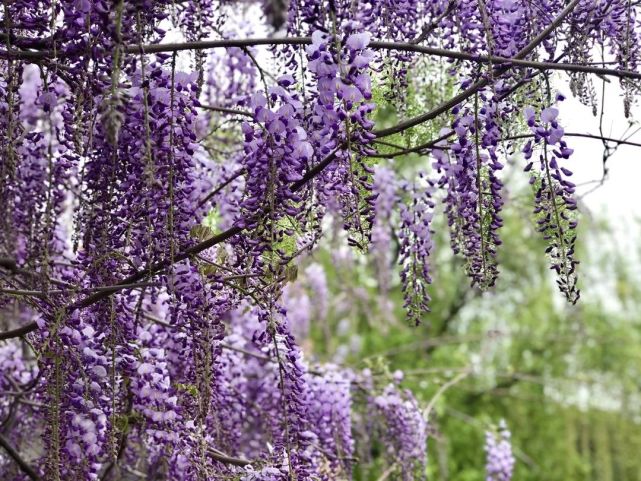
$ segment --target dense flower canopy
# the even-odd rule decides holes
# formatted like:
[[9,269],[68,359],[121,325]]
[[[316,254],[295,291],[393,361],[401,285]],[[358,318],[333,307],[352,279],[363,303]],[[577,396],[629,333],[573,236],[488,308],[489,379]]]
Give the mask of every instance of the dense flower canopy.
[[[502,172],[508,156],[522,151],[524,176],[534,188],[533,212],[561,293],[573,304],[579,300],[576,253],[577,203],[566,162],[573,152],[563,119],[563,95],[551,88],[550,71],[559,70],[569,74],[571,93],[590,106],[594,103],[594,74],[620,81],[626,113],[635,101],[641,56],[637,6],[626,0],[301,0],[279,1],[20,0],[4,3],[0,21],[0,418],[0,477],[4,480],[134,479],[175,480],[350,480],[359,444],[382,440],[401,480],[421,479],[425,474],[428,418],[397,376],[383,383],[369,372],[310,363],[299,343],[311,324],[326,316],[327,284],[322,265],[308,263],[299,277],[297,268],[331,232],[342,231],[345,245],[375,258],[380,283],[385,284],[398,264],[409,321],[419,324],[429,312],[433,218],[443,211],[454,252],[462,258],[472,286],[491,290],[498,278],[504,191]],[[408,112],[407,100],[421,80],[414,67],[437,58],[451,81],[450,95],[420,113]],[[506,434],[499,442],[488,434],[488,479],[510,479],[513,461]],[[397,178],[392,165],[409,151],[421,154],[422,166],[411,178]],[[377,125],[377,110],[394,109],[398,123]],[[421,142],[415,130],[428,125],[432,138]]]

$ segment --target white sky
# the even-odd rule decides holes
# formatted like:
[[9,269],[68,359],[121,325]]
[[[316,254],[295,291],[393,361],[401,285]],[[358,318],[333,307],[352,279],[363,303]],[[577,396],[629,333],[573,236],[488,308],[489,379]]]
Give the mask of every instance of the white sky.
[[[609,175],[604,184],[583,198],[583,212],[598,215],[607,215],[612,221],[613,226],[624,236],[630,224],[636,218],[641,218],[641,148],[623,145],[618,148],[616,152],[608,161]],[[602,175],[602,163],[603,145],[599,140],[576,138],[566,139],[575,152],[567,164],[574,173],[573,180],[577,185],[582,183],[600,179]],[[565,80],[559,80],[556,87],[568,97],[560,106],[560,118],[566,132],[587,133],[599,135],[599,117],[594,117],[590,107],[584,105],[570,95],[569,88]],[[603,126],[604,136],[621,139],[629,125],[629,120],[624,117],[622,96],[618,81],[611,77],[611,82],[606,84],[605,111]],[[598,184],[590,184],[577,188],[578,195],[585,194]],[[641,131],[627,140],[641,144]],[[641,108],[634,106],[632,112],[634,117],[641,118]],[[594,76],[596,90],[601,90],[601,80]],[[627,135],[631,134],[638,126],[632,126]]]

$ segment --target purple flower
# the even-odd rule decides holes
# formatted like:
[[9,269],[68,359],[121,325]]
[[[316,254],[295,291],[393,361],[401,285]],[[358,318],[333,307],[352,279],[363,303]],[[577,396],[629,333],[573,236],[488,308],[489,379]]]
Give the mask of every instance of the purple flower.
[[348,36],[346,42],[347,47],[353,50],[360,50],[366,48],[370,41],[370,34],[367,32],[363,32],[361,33],[356,33]]
[[[564,139],[564,129],[557,125],[558,108],[548,107],[541,112],[541,121],[551,123],[552,127],[547,129],[540,125],[534,120],[530,126],[536,143],[542,144],[542,152],[539,156],[539,172],[532,170],[532,162],[528,163],[525,170],[530,173],[530,183],[534,188],[536,227],[548,244],[546,251],[550,259],[550,267],[557,275],[557,285],[570,303],[576,303],[581,295],[577,285],[577,275],[576,268],[579,262],[574,259],[577,220],[576,215],[577,204],[574,198],[575,186],[563,177],[573,174],[570,170],[558,164],[561,159],[568,159],[573,152]],[[523,149],[527,160],[533,155],[533,144],[529,141]],[[550,146],[554,146],[558,148],[551,151]]]
[[547,123],[555,121],[558,116],[559,112],[557,108],[551,107],[550,107],[543,109],[541,112],[541,121],[545,123]]
[[490,431],[486,432],[486,439],[485,448],[487,461],[486,462],[486,481],[510,481],[512,477],[515,462],[510,441],[511,434],[507,429],[505,422],[501,421],[498,434]]
[[434,204],[432,197],[434,186],[433,182],[426,180],[423,173],[419,173],[417,182],[410,184],[406,183],[402,187],[406,196],[405,202],[400,204],[400,228],[398,234],[400,243],[399,260],[401,267],[401,279],[404,297],[404,306],[407,312],[408,320],[417,325],[421,322],[422,315],[429,311],[429,305],[430,297],[427,291],[427,287],[432,281],[431,277],[430,258],[433,246],[431,226]]
[[370,398],[371,413],[380,416],[380,429],[385,441],[385,454],[397,467],[398,479],[405,481],[413,481],[425,478],[425,465],[427,461],[427,424],[424,418],[416,400],[408,390],[401,390],[393,384],[389,384],[380,394],[374,395]]

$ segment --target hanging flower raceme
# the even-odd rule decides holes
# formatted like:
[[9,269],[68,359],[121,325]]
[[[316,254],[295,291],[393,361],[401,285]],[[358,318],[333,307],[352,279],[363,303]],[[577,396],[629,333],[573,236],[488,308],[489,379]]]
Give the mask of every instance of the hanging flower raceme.
[[226,18],[227,11],[224,8],[227,2],[224,0],[196,0],[189,2],[185,2],[175,5],[178,15],[177,22],[181,29],[189,40],[196,40],[206,37],[208,33],[220,29]]
[[[441,151],[437,156],[436,169],[442,173],[440,184],[448,189],[445,200],[452,242],[455,252],[461,252],[466,260],[466,268],[473,285],[478,285],[482,290],[493,286],[498,275],[496,255],[498,246],[501,242],[497,232],[502,224],[500,213],[503,203],[501,195],[502,184],[496,173],[503,167],[498,160],[496,151],[500,132],[497,125],[497,104],[491,101],[479,109],[478,97],[473,110],[465,109],[457,113],[457,117],[453,124],[453,129],[458,139],[449,145],[451,154],[450,159]],[[446,162],[452,162],[451,166]]]
[[278,406],[279,417],[273,419],[272,431],[275,460],[282,459],[282,465],[286,467],[290,477],[308,479],[317,467],[317,458],[314,446],[318,437],[310,428],[307,393],[308,389],[305,375],[307,368],[302,359],[302,354],[289,330],[287,321],[282,318],[284,311],[278,308],[278,312],[260,312],[265,329],[255,335],[255,344],[266,347],[267,355],[277,363],[279,401]]
[[[256,48],[252,47],[241,48],[236,46],[221,51],[212,51],[207,58],[205,83],[203,95],[210,106],[229,108],[248,108],[252,97],[259,88],[259,72],[255,60],[258,53]],[[221,29],[223,38],[250,37],[254,35],[253,26],[244,22],[239,25],[234,25],[230,28]],[[216,0],[212,3],[221,1]]]
[[[609,2],[605,2],[600,6],[603,10],[604,20],[599,24],[604,36],[604,43],[615,57],[619,67],[626,70],[639,71],[639,66],[641,62],[641,39],[634,29],[638,13],[627,0],[616,0]],[[634,101],[634,92],[635,86],[629,81],[621,79],[621,85],[624,91],[624,113],[627,118],[631,115],[631,108]]]
[[[45,410],[41,406],[45,399],[41,389],[42,383],[40,379],[42,374],[30,359],[23,345],[18,340],[0,346],[0,415],[6,425],[3,434],[4,440],[13,446],[28,447],[35,447],[40,440],[34,433],[41,433],[45,416]],[[6,480],[20,479],[21,475],[16,473],[13,461],[7,457],[0,456],[0,473]],[[16,402],[15,391],[23,391],[28,393],[31,404]]]
[[308,67],[315,77],[317,89],[315,102],[312,109],[310,140],[321,158],[334,152],[335,159],[319,178],[317,182],[321,204],[327,204],[330,197],[338,198],[344,227],[348,231],[350,244],[366,250],[373,220],[372,169],[365,156],[374,152],[367,146],[373,137],[370,131],[374,124],[368,117],[376,105],[367,101],[371,100],[371,81],[367,70],[374,54],[367,48],[370,38],[369,34],[361,32],[358,24],[350,21],[343,26],[344,40],[340,40],[320,31],[312,33],[312,44],[307,47]]
[[[14,143],[12,152],[5,151],[4,167],[8,167],[12,160],[16,160],[11,181],[5,184],[3,208],[7,210],[2,222],[11,224],[10,235],[3,243],[0,249],[22,266],[26,266],[39,272],[45,278],[48,273],[42,268],[48,259],[58,258],[62,253],[65,239],[57,237],[62,232],[60,218],[65,209],[64,205],[69,199],[69,193],[62,187],[71,181],[74,168],[66,147],[59,139],[62,128],[62,108],[57,101],[66,99],[68,92],[63,83],[52,77],[43,82],[37,69],[28,66],[22,74],[29,80],[21,86],[14,99],[19,106],[15,119],[8,116],[7,120],[15,121],[14,134],[19,140]],[[45,83],[52,80],[52,84]]]
[[23,67],[10,61],[0,67],[0,111],[2,115],[0,122],[0,147],[3,158],[0,168],[0,199],[2,235],[2,250],[6,253],[11,252],[14,241],[11,235],[12,227],[9,222],[12,202],[11,187],[14,182],[19,162],[19,158],[17,150],[19,146],[16,142],[16,137],[22,133],[22,126],[19,118],[20,114],[20,83]]
[[308,337],[310,329],[312,310],[312,304],[310,298],[301,285],[293,284],[287,284],[283,290],[283,299],[282,301],[287,312],[287,320],[290,324],[289,329],[296,340],[299,341]]
[[252,95],[256,92],[258,72],[249,55],[243,50],[236,46],[225,51],[225,53],[210,60],[209,71],[207,82],[206,96],[211,105],[230,108],[249,106]]
[[112,382],[115,368],[111,354],[106,333],[96,330],[91,325],[95,323],[94,312],[81,313],[76,311],[66,318],[61,312],[49,319],[47,325],[56,335],[43,341],[46,353],[40,365],[45,378],[53,377],[58,381],[53,384],[47,383],[44,387],[47,408],[45,412],[46,430],[44,437],[46,449],[42,464],[46,476],[55,479],[59,477],[88,477],[99,473],[102,458],[108,451],[112,433],[108,418],[113,419],[113,408],[117,402],[115,387]]
[[[66,313],[63,307],[96,286],[111,286],[131,272],[170,257],[189,241],[190,228],[197,219],[195,176],[198,165],[194,160],[194,100],[189,77],[181,73],[158,70],[151,81],[133,77],[134,86],[126,93],[134,100],[123,109],[117,139],[111,137],[108,125],[101,124],[93,135],[93,144],[87,149],[80,178],[68,182],[77,182],[91,202],[82,205],[77,227],[81,238],[78,252],[66,251],[62,243],[58,249],[74,260],[70,267],[56,267],[59,303],[47,306],[35,345],[48,353],[42,360],[42,369],[47,377],[58,380],[58,385],[47,389],[48,418],[46,440],[47,459],[43,463],[50,478],[94,475],[104,468],[103,459],[112,455],[117,438],[123,434],[117,420],[128,416],[127,403],[146,416],[149,430],[138,433],[143,438],[171,439],[169,425],[176,420],[177,400],[170,387],[170,376],[157,377],[151,372],[138,372],[134,359],[142,299],[138,295],[114,293],[111,301],[97,302],[81,310],[74,306]],[[55,167],[63,161],[79,161],[76,156],[67,156],[62,148],[59,162],[57,149],[48,165]],[[49,203],[61,213],[64,197],[55,192],[47,197]],[[149,347],[149,364],[164,352],[163,347]],[[54,169],[52,185],[63,187]],[[131,392],[125,387],[124,374],[131,380]],[[160,287],[158,282],[149,288],[154,296]],[[61,390],[61,385],[75,386],[71,391]],[[82,380],[91,384],[83,387]]]
[[[559,53],[571,64],[571,88],[582,100],[594,103],[595,95],[585,69],[611,74],[595,62],[611,63],[624,79],[639,67],[638,5],[628,1],[550,0],[380,0],[266,0],[262,5],[272,27],[279,29],[287,14],[287,37],[272,42],[294,44],[267,50],[243,21],[260,7],[226,0],[162,1],[142,0],[14,0],[0,8],[0,319],[8,343],[0,345],[0,413],[3,437],[21,457],[0,448],[0,479],[117,479],[126,476],[192,481],[215,479],[323,481],[352,478],[358,435],[365,431],[382,439],[393,477],[409,481],[424,476],[426,425],[415,397],[394,383],[380,389],[339,366],[309,366],[298,343],[321,323],[330,328],[342,313],[358,313],[369,298],[367,287],[333,301],[328,285],[337,281],[320,263],[297,262],[326,234],[324,214],[363,252],[372,241],[381,291],[389,289],[396,219],[402,292],[409,319],[417,324],[428,310],[435,189],[442,188],[453,249],[464,257],[473,284],[486,289],[495,284],[503,199],[498,145],[521,125],[512,121],[525,99],[534,103],[532,89],[514,96],[516,86],[532,82],[540,71],[520,62],[497,62],[488,55],[557,62]],[[536,220],[561,289],[572,303],[578,300],[575,259],[576,201],[565,162],[571,154],[554,104],[540,110],[525,109],[532,139],[524,148],[534,192]],[[435,181],[422,175],[400,186],[391,163],[374,167],[372,140],[386,131],[406,132],[409,145],[432,128],[407,129],[426,116],[374,132],[372,78],[395,85],[394,100],[413,99],[436,121],[433,111],[454,116],[433,152]],[[439,97],[421,84],[423,69],[411,70],[417,44],[463,52],[444,71],[458,88],[476,87],[476,98],[430,111],[426,104]],[[498,439],[488,436],[488,480],[508,481],[514,466],[505,428]],[[360,259],[348,249],[331,251],[331,262],[357,267]],[[360,336],[353,336],[334,359],[359,350]],[[623,80],[626,114],[636,92],[630,80]],[[357,401],[368,409],[367,427],[359,432]],[[168,40],[182,34],[191,43],[176,45]],[[434,56],[421,54],[431,76]],[[194,63],[195,75],[182,72],[187,62]],[[403,42],[386,50],[382,41]],[[307,265],[296,284],[297,266]],[[536,36],[550,26],[545,40]]]
[[425,464],[427,457],[427,424],[418,405],[416,400],[410,391],[401,389],[394,384],[389,384],[381,393],[374,396],[370,399],[371,410],[381,418],[378,427],[381,431],[385,440],[386,454],[397,467],[398,478],[404,481],[425,480]]
[[424,313],[429,311],[429,304],[430,297],[427,291],[427,286],[432,282],[429,258],[433,248],[431,225],[433,215],[434,203],[432,196],[435,190],[434,183],[426,178],[422,171],[415,182],[401,185],[407,199],[400,204],[400,225],[398,236],[400,245],[399,254],[399,263],[401,267],[401,279],[404,297],[404,306],[407,312],[408,320],[418,325]]
[[335,366],[327,365],[319,372],[307,373],[307,398],[306,403],[310,428],[316,437],[318,445],[317,464],[326,479],[351,479],[354,450],[354,440],[352,436],[352,405],[351,382],[353,376],[348,372]]
[[[567,61],[575,63],[599,62],[608,61],[608,55],[619,68],[638,72],[641,52],[640,47],[641,38],[633,29],[638,17],[638,8],[632,3],[626,0],[592,2],[586,1],[580,2],[569,17],[567,37]],[[584,104],[592,107],[593,116],[597,114],[599,107],[597,88],[592,77],[583,72],[571,72],[570,77],[570,91]],[[624,92],[623,97],[624,115],[629,118],[634,98],[632,91],[635,88],[628,79],[621,79],[621,86]],[[593,32],[599,32],[598,35],[589,35]]]
[[308,35],[317,30],[330,31],[334,23],[339,25],[349,21],[359,22],[363,29],[375,37],[382,39],[412,39],[416,37],[423,23],[427,22],[433,11],[437,11],[445,2],[441,0],[426,2],[411,0],[354,1],[343,0],[327,1],[301,0],[290,0],[289,5],[289,33],[295,35]]
[[314,299],[313,311],[315,315],[315,320],[320,322],[324,321],[328,313],[329,303],[330,298],[326,273],[324,268],[321,264],[313,263],[306,267],[304,271],[306,283],[309,289],[310,293],[313,293]]
[[[563,138],[564,130],[559,124],[557,119],[559,112],[557,108],[551,106],[543,109],[538,116],[532,107],[525,108],[525,118],[534,136],[534,142],[528,141],[523,150],[525,157],[529,161],[525,168],[525,172],[530,172],[530,183],[535,189],[535,206],[534,213],[538,230],[548,244],[546,251],[550,259],[550,268],[556,272],[559,289],[572,304],[576,303],[580,296],[577,281],[576,267],[579,262],[574,259],[577,223],[576,214],[577,205],[574,196],[575,184],[566,179],[573,174],[570,170],[559,164],[571,156],[573,151]],[[532,157],[536,143],[540,146],[538,170],[533,170]],[[558,101],[564,98],[559,95]]]
[[[277,365],[269,361],[264,352],[252,343],[251,334],[248,338],[244,330],[259,329],[257,310],[243,306],[232,313],[232,332],[221,341],[226,347],[214,361],[213,392],[213,407],[210,418],[212,438],[212,445],[227,453],[248,459],[258,459],[266,455],[267,445],[271,442],[270,431],[272,423],[269,418],[278,408],[279,393],[277,383]],[[253,408],[258,405],[262,407],[259,412]]]
[[238,226],[252,231],[251,254],[256,257],[266,251],[274,250],[278,256],[286,256],[286,251],[278,249],[278,244],[293,233],[301,216],[303,198],[291,188],[292,184],[302,178],[305,167],[313,155],[313,149],[302,126],[303,106],[297,94],[291,90],[294,79],[290,76],[284,76],[278,79],[278,84],[269,88],[268,92],[258,92],[252,97],[251,106],[256,127],[244,122],[243,126],[245,155],[241,163],[246,172],[245,196],[241,204],[242,216],[237,222]]
[[489,431],[486,432],[485,448],[486,456],[486,477],[487,481],[510,481],[512,477],[514,468],[515,461],[510,440],[511,434],[503,420],[499,425],[498,433]]
[[526,45],[528,38],[532,38],[533,31],[529,21],[532,16],[531,11],[532,7],[525,2],[513,1],[482,1],[481,19],[488,47],[488,52],[494,55],[510,58],[516,55],[518,51]]
[[[77,228],[82,230],[82,258],[94,276],[91,280],[96,285],[111,285],[120,276],[131,274],[131,269],[142,269],[162,259],[170,259],[181,248],[191,242],[190,231],[204,213],[198,203],[201,192],[197,180],[200,166],[194,155],[197,149],[195,131],[195,76],[173,71],[158,70],[152,79],[145,80],[139,74],[132,78],[134,84],[127,94],[131,99],[124,111],[117,145],[113,146],[108,139],[109,133],[99,128],[94,139],[94,147],[89,153],[83,172],[83,184],[88,202],[82,205]],[[115,251],[124,254],[129,260],[111,255]]]
[[[316,31],[333,32],[336,26],[344,25],[351,22],[359,25],[359,31],[367,32],[373,39],[390,41],[410,41],[426,40],[428,34],[437,29],[439,16],[448,8],[448,0],[438,0],[427,2],[412,0],[347,1],[343,0],[320,1],[310,0],[290,0],[289,5],[288,34],[292,36],[310,36]],[[386,86],[385,97],[392,100],[402,109],[402,101],[408,85],[409,73],[416,55],[410,52],[398,50],[378,51],[371,63],[375,66],[375,70],[382,70]]]

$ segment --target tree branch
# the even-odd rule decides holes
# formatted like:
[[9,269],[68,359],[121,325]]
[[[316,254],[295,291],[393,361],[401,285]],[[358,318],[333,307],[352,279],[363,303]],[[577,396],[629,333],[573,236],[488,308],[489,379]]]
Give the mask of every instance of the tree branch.
[[[525,60],[526,56],[534,50],[548,34],[553,31],[571,11],[580,0],[573,0],[561,13],[553,23],[549,26],[513,58],[489,55],[481,55],[426,46],[418,45],[412,42],[393,42],[373,40],[368,47],[378,50],[393,50],[420,53],[438,57],[482,63],[499,64],[494,75],[499,75],[514,67],[521,68],[531,68],[539,70],[558,70],[570,72],[579,72],[623,78],[641,79],[641,73],[625,70],[602,68],[589,65],[566,63],[544,62]],[[136,45],[131,45],[123,47],[124,53],[135,54],[169,53],[183,51],[193,51],[236,47],[243,48],[251,46],[268,45],[311,45],[311,37],[285,37],[283,38],[261,38],[210,40],[176,43],[152,44],[140,46]],[[62,58],[66,56],[64,52],[56,53],[49,51],[38,52],[28,51],[0,51],[0,58],[9,58],[29,60],[35,60],[45,58]],[[489,80],[480,80],[484,84],[480,88],[488,84]],[[469,88],[475,88],[476,84]]]
[[50,294],[63,294],[75,292],[106,292],[111,293],[119,290],[140,288],[145,287],[159,287],[161,284],[157,284],[144,282],[145,283],[124,284],[120,285],[92,287],[88,288],[72,288],[65,290],[58,289],[46,291],[34,290],[28,290],[8,289],[0,288],[0,294],[6,294],[20,296],[45,297]]
[[17,265],[15,260],[7,257],[0,257],[0,267],[1,267],[12,272],[16,272],[18,269]]
[[40,481],[40,477],[36,472],[20,455],[17,451],[4,436],[0,432],[0,445],[16,463],[19,467],[21,471],[34,481]]
[[425,26],[422,30],[421,34],[416,38],[409,43],[418,44],[427,39],[430,33],[437,28],[442,20],[453,11],[456,6],[456,0],[450,0],[445,10],[439,15],[429,24]]
[[223,463],[242,467],[253,464],[253,461],[242,458],[238,458],[227,455],[213,448],[208,449],[208,453],[214,460]]
[[450,388],[467,377],[471,373],[471,369],[467,368],[462,371],[457,375],[442,385],[432,398],[423,412],[423,417],[425,421],[429,421],[430,414],[434,407],[436,402],[440,397],[443,394]]
[[[571,137],[577,137],[598,140],[606,142],[610,142],[614,143],[618,145],[625,145],[637,147],[641,147],[641,143],[638,143],[625,140],[602,136],[602,135],[583,133],[564,133],[564,136]],[[522,134],[520,135],[516,135],[502,139],[503,141],[529,138],[533,138],[535,134]]]
[[[440,138],[423,144],[389,153],[383,154],[375,154],[370,157],[392,158],[412,153],[424,154],[428,150],[438,149],[447,150],[447,146],[441,147],[435,146],[436,141],[443,140],[454,134],[454,130]],[[618,145],[627,145],[637,147],[641,147],[641,143],[636,143],[622,139],[618,139],[595,134],[583,133],[575,133],[569,132],[564,134],[566,137],[577,137],[615,143]],[[518,134],[500,139],[500,141],[518,140],[519,139],[533,138],[535,134]]]
[[251,112],[242,110],[228,108],[216,106],[208,105],[200,105],[199,108],[206,110],[223,113],[235,115],[240,115],[247,116],[253,118],[253,114]]
[[197,208],[200,208],[219,193],[232,182],[238,178],[245,173],[246,173],[246,169],[244,167],[239,169],[231,175],[228,179],[223,182],[215,189],[202,199],[198,202]]
[[[641,73],[625,70],[598,67],[591,65],[568,63],[542,62],[524,59],[534,48],[525,52],[525,48],[514,57],[507,57],[488,55],[482,55],[465,52],[418,45],[412,43],[380,41],[374,40],[369,43],[368,47],[375,50],[386,50],[412,52],[456,60],[460,60],[481,63],[498,64],[499,75],[512,68],[530,68],[540,70],[557,70],[571,72],[591,73],[603,76],[613,76],[621,78],[641,79]],[[311,45],[311,37],[285,37],[283,38],[257,38],[226,40],[217,40],[144,45],[142,48],[146,54],[157,53],[169,53],[183,51],[207,50],[221,48],[242,47],[265,45]],[[23,58],[23,53],[36,54],[36,52],[16,52],[0,51],[0,58]],[[127,46],[124,50],[128,53],[139,53],[140,47]],[[42,57],[41,53],[37,53],[37,58]],[[31,59],[30,54],[24,59]]]
[[34,321],[18,328],[0,333],[0,340],[5,340],[14,338],[21,337],[34,331],[38,328],[37,323]]

